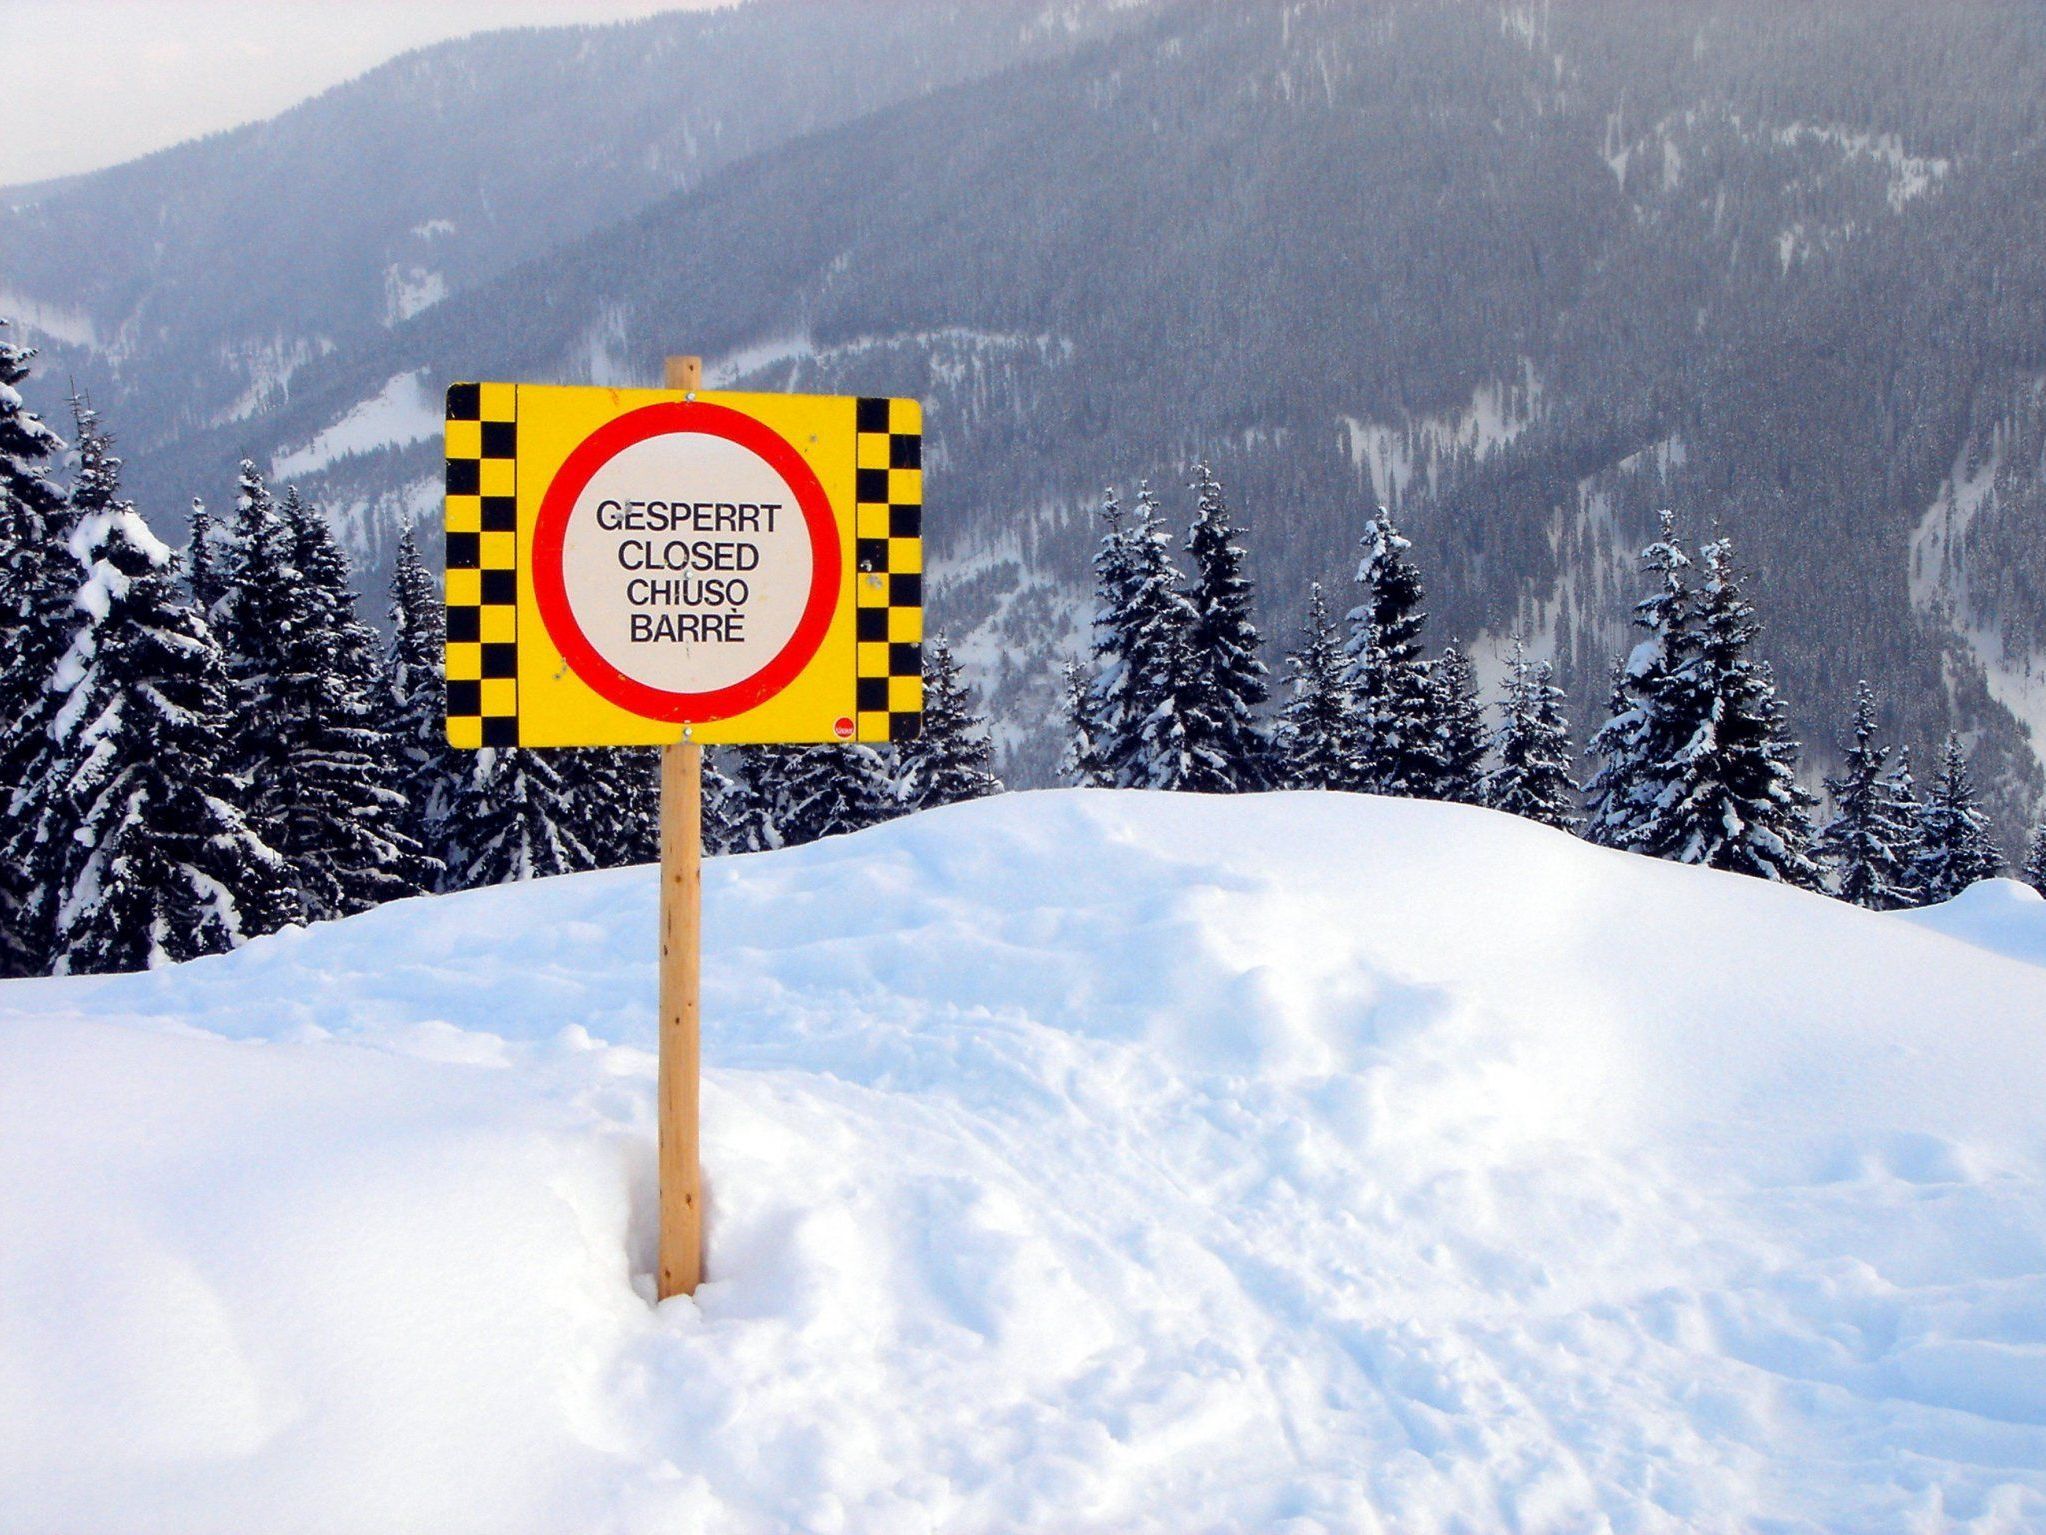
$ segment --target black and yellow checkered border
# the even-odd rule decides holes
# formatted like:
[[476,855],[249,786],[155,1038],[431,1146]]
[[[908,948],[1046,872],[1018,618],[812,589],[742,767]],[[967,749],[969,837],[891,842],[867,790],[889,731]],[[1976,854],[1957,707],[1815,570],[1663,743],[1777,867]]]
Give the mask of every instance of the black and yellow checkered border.
[[923,608],[921,420],[918,402],[906,399],[862,398],[857,401],[855,526],[856,738],[862,741],[903,741],[915,738],[921,729]]
[[518,745],[517,636],[516,386],[508,384],[455,383],[448,388],[446,399],[446,704],[448,741],[457,749]]

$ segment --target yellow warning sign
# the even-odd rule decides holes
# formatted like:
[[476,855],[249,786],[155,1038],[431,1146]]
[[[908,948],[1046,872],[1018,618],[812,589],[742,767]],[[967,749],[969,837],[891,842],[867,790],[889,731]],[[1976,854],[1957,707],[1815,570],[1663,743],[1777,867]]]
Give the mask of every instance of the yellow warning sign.
[[457,383],[446,393],[447,737],[455,747],[755,744],[906,740],[921,721],[922,561],[921,409],[915,400]]

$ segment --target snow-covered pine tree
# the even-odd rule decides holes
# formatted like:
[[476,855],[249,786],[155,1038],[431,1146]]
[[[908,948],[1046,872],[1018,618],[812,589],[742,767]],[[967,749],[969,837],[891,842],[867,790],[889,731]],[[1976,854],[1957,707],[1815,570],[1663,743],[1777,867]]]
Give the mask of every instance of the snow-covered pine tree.
[[1363,598],[1349,613],[1344,681],[1353,698],[1357,723],[1355,746],[1356,779],[1350,787],[1381,794],[1420,795],[1431,792],[1437,769],[1433,750],[1436,731],[1432,667],[1422,650],[1421,635],[1426,623],[1425,592],[1418,570],[1407,554],[1412,545],[1398,530],[1389,512],[1381,506],[1371,519],[1361,540],[1362,553],[1356,577]]
[[1356,725],[1353,702],[1344,677],[1346,670],[1342,642],[1319,581],[1312,584],[1300,644],[1286,658],[1291,690],[1274,733],[1277,779],[1284,787],[1300,789],[1334,789],[1348,787],[1357,780],[1353,736]]
[[2027,856],[2021,872],[2023,882],[2042,896],[2046,896],[2046,817],[2042,817],[2032,837]]
[[48,809],[47,855],[38,871],[54,969],[59,973],[100,973],[141,969],[224,950],[295,919],[299,911],[285,860],[258,837],[235,804],[236,789],[220,762],[230,718],[223,657],[204,618],[180,588],[175,559],[119,493],[119,464],[89,410],[79,416],[80,469],[70,550],[78,577],[74,601],[80,623],[55,675],[61,699],[46,776],[35,798]]
[[191,503],[188,546],[185,562],[187,588],[200,612],[214,622],[229,588],[229,555],[207,505],[202,498],[194,497]]
[[2006,870],[2003,854],[1978,803],[1965,752],[1957,734],[1948,733],[1941,752],[1939,769],[1920,806],[1913,852],[1914,893],[1919,902],[1934,904],[1950,900],[1978,881],[1997,877]]
[[1076,659],[1067,659],[1061,670],[1060,714],[1066,725],[1066,743],[1057,768],[1062,781],[1076,787],[1104,787],[1112,781],[1103,761],[1099,743],[1102,731],[1098,713],[1100,702],[1090,669]]
[[769,749],[759,755],[770,765],[773,775],[772,821],[786,846],[794,846],[872,826],[899,814],[888,764],[879,751],[863,744]]
[[771,818],[769,802],[760,785],[761,753],[728,747],[705,754],[703,768],[703,835],[706,852],[715,855],[759,852],[781,846],[780,835]]
[[[420,553],[410,526],[402,532],[391,587],[391,636],[385,657],[386,727],[395,766],[394,786],[404,800],[403,827],[421,848],[438,858],[445,839],[446,820],[465,767],[459,754],[447,744],[444,711],[445,614],[441,594]],[[200,548],[200,535],[195,527],[193,548]]]
[[1130,679],[1127,660],[1123,652],[1126,619],[1135,586],[1131,531],[1125,522],[1116,492],[1112,487],[1104,491],[1100,513],[1102,532],[1093,561],[1096,587],[1091,646],[1093,662],[1089,686],[1092,696],[1086,715],[1092,726],[1091,747],[1098,782],[1112,787],[1129,781],[1140,742],[1139,721],[1127,716]]
[[1829,872],[1829,889],[1840,899],[1874,910],[1890,910],[1909,904],[1914,881],[1908,862],[1914,823],[1897,815],[1890,786],[1886,783],[1889,748],[1876,742],[1877,714],[1874,691],[1865,680],[1857,684],[1841,774],[1825,779],[1835,812],[1812,842],[1812,853]]
[[17,387],[28,378],[36,350],[14,345],[4,334],[11,322],[0,317],[0,531],[17,541],[24,531],[19,519],[25,514],[46,514],[60,509],[65,498],[47,476],[45,462],[64,447],[62,440],[33,412],[28,409]]
[[46,462],[64,446],[59,436],[26,407],[17,387],[28,376],[34,351],[8,342],[0,319],[0,978],[39,973],[47,967],[48,939],[27,918],[26,907],[40,878],[31,859],[43,811],[23,788],[46,777],[53,719],[58,701],[50,686],[54,667],[70,643],[76,564],[66,547],[74,518],[63,493],[47,478]]
[[1783,707],[1770,669],[1749,654],[1760,626],[1735,569],[1731,541],[1721,538],[1701,548],[1706,570],[1696,606],[1696,652],[1674,679],[1681,714],[1687,705],[1693,730],[1672,763],[1671,796],[1657,806],[1648,826],[1645,850],[1661,857],[1816,889],[1822,885],[1821,873],[1809,855],[1811,796],[1796,780],[1798,743],[1786,736]]
[[1173,565],[1168,534],[1147,481],[1140,485],[1134,521],[1127,529],[1130,594],[1117,620],[1118,648],[1122,661],[1112,711],[1119,730],[1135,732],[1134,754],[1122,766],[1119,785],[1172,791],[1227,781],[1231,768],[1213,740],[1195,736],[1189,704],[1196,671],[1190,644],[1196,614]]
[[785,746],[764,746],[747,749],[739,754],[744,766],[744,782],[757,806],[761,822],[772,829],[775,846],[794,845],[795,839],[787,834],[791,803],[792,776],[798,759],[805,748]]
[[279,515],[293,531],[295,563],[302,577],[316,628],[331,664],[353,682],[366,686],[378,678],[381,661],[375,632],[359,619],[351,569],[324,516],[303,499],[295,485],[288,487]]
[[1893,768],[1880,781],[1882,812],[1891,824],[1906,829],[1898,847],[1905,860],[1898,874],[1898,897],[1900,908],[1922,904],[1915,859],[1919,822],[1924,808],[1913,772],[1911,747],[1907,744],[1898,747]]
[[464,753],[466,768],[456,787],[446,824],[444,889],[465,889],[597,868],[597,856],[584,840],[583,807],[577,803],[575,787],[560,769],[564,753],[514,748],[484,748]]
[[701,839],[704,856],[716,856],[733,850],[733,818],[740,810],[747,787],[732,772],[732,751],[728,749],[722,752],[707,750],[702,754],[701,773]]
[[1196,463],[1190,488],[1196,495],[1196,511],[1184,546],[1192,567],[1185,593],[1191,605],[1185,642],[1189,658],[1189,675],[1182,708],[1189,772],[1181,787],[1202,792],[1247,792],[1267,786],[1271,752],[1258,712],[1269,696],[1268,670],[1258,656],[1261,639],[1254,622],[1252,591],[1222,486],[1205,460]]
[[1485,777],[1483,803],[1492,808],[1564,830],[1576,829],[1575,786],[1569,774],[1573,755],[1563,708],[1564,694],[1554,683],[1551,662],[1531,663],[1520,640],[1515,641],[1502,702],[1503,722],[1492,743],[1499,763]]
[[1659,817],[1674,791],[1675,763],[1694,737],[1699,718],[1683,678],[1698,648],[1692,611],[1696,598],[1689,579],[1691,562],[1676,531],[1674,513],[1662,511],[1658,538],[1642,551],[1641,561],[1656,587],[1634,607],[1634,622],[1646,635],[1615,670],[1607,721],[1592,736],[1586,751],[1598,764],[1586,785],[1585,837],[1606,846],[1652,853],[1659,844]]
[[275,846],[279,833],[260,801],[260,792],[277,783],[287,757],[286,721],[275,709],[278,680],[284,670],[286,652],[306,618],[307,601],[297,564],[295,531],[282,519],[268,486],[251,460],[240,462],[234,523],[220,572],[224,588],[210,615],[226,658],[236,723],[229,763],[250,792],[245,800],[258,830]]
[[621,824],[624,834],[619,843],[620,862],[630,865],[657,861],[660,855],[659,822],[660,788],[660,754],[658,749],[636,748],[613,752]]
[[319,512],[305,503],[293,487],[276,516],[291,538],[290,562],[271,571],[291,603],[266,696],[279,753],[272,776],[255,779],[253,803],[259,829],[289,861],[309,919],[341,917],[432,888],[438,881],[441,865],[407,832],[408,802],[398,786],[397,752],[380,705],[388,695],[374,634],[357,619],[348,563]]
[[1000,793],[1004,785],[992,769],[992,747],[985,719],[975,711],[947,638],[940,632],[924,649],[923,712],[919,736],[895,747],[894,791],[898,804],[909,812]]
[[602,749],[594,748],[557,752],[558,764],[580,817],[580,840],[592,850],[599,867],[622,867],[657,861],[660,856],[658,814],[660,790],[660,752],[654,748]]
[[1485,763],[1489,742],[1474,666],[1459,642],[1451,641],[1438,657],[1432,673],[1434,730],[1432,750],[1435,777],[1429,796],[1454,803],[1477,804],[1484,803]]

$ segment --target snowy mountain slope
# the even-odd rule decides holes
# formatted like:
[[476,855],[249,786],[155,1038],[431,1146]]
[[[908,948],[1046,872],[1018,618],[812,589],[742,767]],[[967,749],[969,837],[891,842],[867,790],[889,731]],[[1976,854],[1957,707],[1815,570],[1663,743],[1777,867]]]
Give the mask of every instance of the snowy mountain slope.
[[1,300],[47,346],[57,378],[76,381],[124,429],[132,450],[153,450],[179,432],[235,423],[289,398],[300,371],[319,355],[346,348],[738,161],[806,133],[1065,47],[1115,17],[1089,0],[1047,7],[1042,0],[751,0],[746,4],[611,24],[493,31],[413,51],[267,121],[193,141],[105,171],[0,193]]
[[[1540,6],[1361,0],[1281,7],[1177,0],[1123,10],[1083,8],[1078,32],[1022,24],[976,42],[959,6],[947,47],[988,67],[926,70],[868,110],[791,126],[602,218],[582,205],[494,270],[451,279],[445,299],[304,361],[268,405],[130,454],[138,499],[174,518],[196,489],[220,496],[240,455],[287,467],[342,527],[374,591],[403,524],[435,524],[433,434],[357,435],[400,379],[474,376],[651,383],[667,350],[701,351],[730,383],[919,395],[926,403],[933,608],[970,650],[1014,660],[989,690],[1015,782],[1048,782],[1058,745],[1041,727],[1085,591],[1100,488],[1150,475],[1176,512],[1191,459],[1211,454],[1244,520],[1273,640],[1293,631],[1308,580],[1345,581],[1370,497],[1391,492],[1430,578],[1435,644],[1457,635],[1493,654],[1518,631],[1556,658],[1582,734],[1593,724],[1639,588],[1633,561],[1665,505],[1736,538],[1769,624],[1765,638],[1817,787],[1856,677],[1882,687],[1885,731],[1926,750],[1959,727],[2006,839],[2031,828],[2039,795],[2046,545],[2030,535],[2046,472],[2037,444],[2046,175],[2033,149],[2046,125],[2046,31],[2028,0],[1948,7],[1934,29],[1915,0],[1788,6],[1749,1],[1579,0]],[[1930,549],[1954,469],[2000,443],[1994,503]],[[355,268],[358,318],[385,305],[384,259]],[[545,67],[590,80],[616,64],[556,56]],[[406,212],[406,243],[441,204]],[[637,166],[598,134],[606,167]],[[495,167],[488,135],[467,151]]]
[[0,1502],[10,1531],[431,1530],[2024,1530],[2046,1513],[2046,971],[1914,923],[1739,879],[1631,858],[1464,807],[1307,794],[1239,800],[1067,793],[1011,796],[707,871],[709,1280],[696,1301],[649,1307],[652,876],[631,870],[407,903],[157,975],[0,988]]

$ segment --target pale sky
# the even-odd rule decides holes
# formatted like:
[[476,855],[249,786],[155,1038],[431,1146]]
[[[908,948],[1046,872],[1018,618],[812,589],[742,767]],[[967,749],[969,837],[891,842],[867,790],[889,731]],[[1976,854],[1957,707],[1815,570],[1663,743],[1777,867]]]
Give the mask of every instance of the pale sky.
[[702,8],[730,0],[0,0],[0,92],[6,98],[6,121],[0,125],[0,185],[18,184],[110,165],[189,138],[269,116],[413,47],[478,31],[519,25],[605,21],[681,8]]

